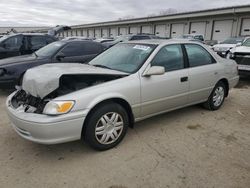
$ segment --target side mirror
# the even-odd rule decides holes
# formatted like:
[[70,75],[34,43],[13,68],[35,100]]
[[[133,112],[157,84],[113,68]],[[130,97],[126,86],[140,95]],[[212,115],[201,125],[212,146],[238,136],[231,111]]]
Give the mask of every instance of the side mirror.
[[165,68],[161,66],[153,66],[149,68],[149,70],[142,76],[148,76],[157,75],[161,75],[165,74]]
[[236,47],[238,47],[242,45],[243,44],[239,42],[239,43],[236,44]]
[[63,53],[59,52],[61,53],[59,53],[56,55],[56,59],[59,61],[62,61],[60,60],[66,57]]

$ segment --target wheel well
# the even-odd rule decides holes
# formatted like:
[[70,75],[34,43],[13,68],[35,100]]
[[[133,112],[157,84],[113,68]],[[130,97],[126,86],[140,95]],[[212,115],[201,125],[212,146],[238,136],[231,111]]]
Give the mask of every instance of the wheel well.
[[17,84],[20,85],[22,84],[22,80],[24,75],[26,71],[22,73],[21,73],[19,77],[17,79]]
[[87,126],[85,126],[91,116],[91,115],[98,107],[107,103],[115,103],[119,104],[125,109],[128,114],[129,120],[129,127],[133,128],[134,124],[134,116],[130,105],[126,100],[119,98],[113,98],[109,99],[102,101],[94,106],[87,115],[83,125],[82,132],[82,136],[84,139],[85,127]]
[[224,78],[219,81],[220,82],[221,82],[225,85],[226,89],[226,98],[228,96],[229,92],[229,84],[227,79]]

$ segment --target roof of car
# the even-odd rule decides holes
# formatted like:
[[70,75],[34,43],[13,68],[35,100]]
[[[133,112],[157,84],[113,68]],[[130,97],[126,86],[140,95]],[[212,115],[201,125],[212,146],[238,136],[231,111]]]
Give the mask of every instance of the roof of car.
[[163,44],[178,43],[193,43],[200,44],[200,43],[193,41],[192,41],[185,39],[153,39],[149,40],[136,40],[125,42],[128,43],[144,44],[160,45],[162,44],[165,45]]
[[[46,35],[51,36],[46,33],[15,33],[13,34],[8,35],[10,36],[19,35],[32,36],[44,36]],[[52,37],[53,37],[53,36],[52,35]]]

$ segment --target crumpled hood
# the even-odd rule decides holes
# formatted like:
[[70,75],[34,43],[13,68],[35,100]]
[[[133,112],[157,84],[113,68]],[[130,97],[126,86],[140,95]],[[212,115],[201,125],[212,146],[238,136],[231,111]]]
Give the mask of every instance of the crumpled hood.
[[91,66],[91,65],[75,63],[57,63],[55,64],[47,64],[43,65],[27,70],[23,77],[22,88],[25,91],[35,97],[38,97],[42,99],[55,90],[59,87],[59,83],[61,75],[82,75],[80,74],[91,75],[95,74],[102,75],[129,75],[126,73],[118,71],[102,68]]

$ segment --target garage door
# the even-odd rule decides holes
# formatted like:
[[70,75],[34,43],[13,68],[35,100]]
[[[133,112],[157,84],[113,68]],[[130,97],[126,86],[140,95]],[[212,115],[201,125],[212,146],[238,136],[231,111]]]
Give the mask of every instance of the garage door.
[[166,35],[166,25],[156,25],[155,28],[155,34],[156,36],[165,37]]
[[171,37],[173,38],[177,38],[181,37],[184,33],[184,24],[172,24],[171,27]]
[[68,30],[68,36],[67,34],[68,37],[72,36],[72,34],[71,30]]
[[82,36],[87,37],[87,30],[85,29],[83,30],[82,31]]
[[250,19],[244,19],[242,20],[241,35],[243,36],[250,35]]
[[80,36],[82,36],[82,30],[80,29],[77,30],[77,35]]
[[142,26],[142,27],[141,31],[142,29],[141,33],[147,34],[151,34],[152,32],[152,27],[150,26]]
[[204,36],[205,36],[206,30],[206,22],[192,22],[191,25],[190,30],[190,34],[200,34]]
[[224,40],[230,37],[231,37],[232,33],[233,20],[223,20],[221,21],[215,21],[214,23],[213,36],[213,40],[223,41]]
[[88,32],[88,37],[93,38],[94,38],[94,30],[93,29],[89,29]]
[[127,33],[127,28],[123,27],[120,27],[119,30],[119,35],[126,35]]
[[140,31],[139,27],[130,27],[129,30],[129,34],[136,34],[140,33]]
[[102,29],[102,36],[103,38],[107,38],[108,36],[108,29]]
[[117,32],[117,28],[110,28],[110,37],[116,37],[118,35]]
[[101,38],[101,29],[95,29],[95,38]]

